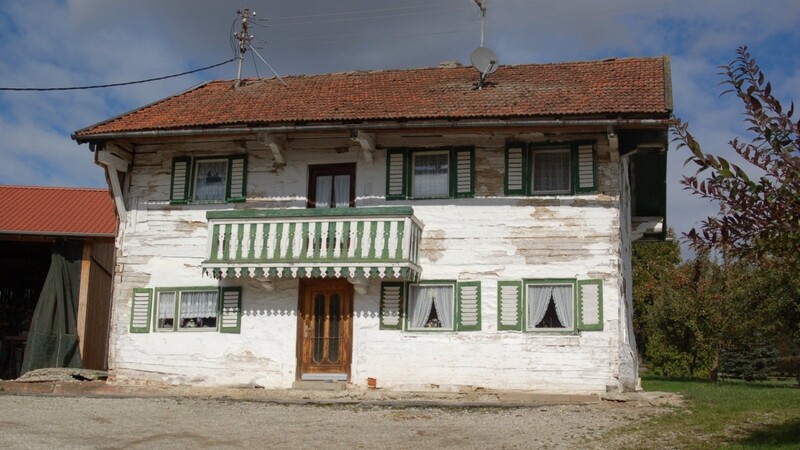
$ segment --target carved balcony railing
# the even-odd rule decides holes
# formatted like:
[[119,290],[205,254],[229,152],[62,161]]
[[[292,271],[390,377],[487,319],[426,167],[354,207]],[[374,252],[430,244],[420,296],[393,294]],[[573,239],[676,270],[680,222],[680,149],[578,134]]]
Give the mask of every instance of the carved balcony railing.
[[312,209],[210,211],[206,215],[209,222],[208,258],[202,263],[204,273],[217,277],[297,278],[302,277],[388,278],[415,281],[419,279],[420,269],[418,262],[419,244],[422,233],[422,225],[414,216],[411,207],[374,207],[368,208]]

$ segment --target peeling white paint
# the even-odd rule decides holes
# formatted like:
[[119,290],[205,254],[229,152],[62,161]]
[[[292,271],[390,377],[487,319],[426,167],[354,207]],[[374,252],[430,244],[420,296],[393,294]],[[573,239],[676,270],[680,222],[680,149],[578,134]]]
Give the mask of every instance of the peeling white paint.
[[[305,206],[308,160],[314,164],[357,162],[356,180],[357,206],[413,206],[415,216],[425,224],[420,257],[423,279],[473,280],[482,282],[482,332],[414,333],[379,329],[379,280],[366,280],[354,297],[352,384],[364,388],[368,377],[377,378],[380,387],[396,389],[455,389],[465,386],[578,393],[604,392],[608,386],[627,387],[637,376],[635,362],[625,356],[631,353],[628,301],[622,293],[631,266],[622,260],[629,255],[624,212],[619,206],[628,194],[620,181],[628,175],[619,165],[600,159],[600,194],[561,198],[505,198],[502,191],[503,140],[492,138],[496,146],[476,148],[476,199],[384,201],[386,150],[376,149],[373,164],[363,163],[360,150],[338,153],[333,149],[298,149],[289,142],[285,155],[287,167],[275,173],[269,149],[248,144],[248,203],[232,205],[168,205],[171,157],[192,151],[199,156],[241,151],[231,143],[204,144],[191,149],[166,145],[138,146],[128,197],[137,198],[143,214],[129,214],[136,223],[120,232],[117,281],[113,310],[110,367],[115,381],[207,385],[227,385],[287,388],[296,380],[296,354],[298,281],[284,279],[271,284],[247,278],[222,280],[222,284],[243,286],[243,311],[240,334],[222,334],[212,331],[129,333],[131,291],[136,287],[218,286],[218,280],[202,276],[201,263],[208,255],[207,209]],[[497,330],[497,281],[539,278],[603,279],[603,331],[566,335],[542,335]],[[377,136],[379,145],[401,138]]]

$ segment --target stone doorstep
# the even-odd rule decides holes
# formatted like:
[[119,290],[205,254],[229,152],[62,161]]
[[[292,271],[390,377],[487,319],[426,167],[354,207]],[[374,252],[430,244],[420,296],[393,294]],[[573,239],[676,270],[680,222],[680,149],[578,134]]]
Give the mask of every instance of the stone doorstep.
[[322,391],[343,391],[347,389],[347,383],[342,381],[331,381],[309,380],[302,380],[293,382],[292,389],[297,390]]
[[105,397],[167,398],[172,397],[197,398],[209,398],[230,400],[259,401],[290,404],[352,404],[381,405],[399,407],[535,407],[547,405],[596,403],[602,400],[596,395],[549,394],[515,391],[445,392],[392,391],[380,389],[360,390],[348,390],[345,382],[298,381],[293,384],[293,389],[211,388],[204,388],[185,386],[141,386],[108,384],[103,381],[63,382],[33,382],[0,381],[0,394]]

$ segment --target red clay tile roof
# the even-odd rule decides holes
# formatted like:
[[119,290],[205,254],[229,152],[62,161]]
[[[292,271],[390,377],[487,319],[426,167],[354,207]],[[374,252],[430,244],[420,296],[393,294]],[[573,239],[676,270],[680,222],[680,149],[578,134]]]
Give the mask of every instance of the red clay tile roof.
[[97,236],[114,237],[116,229],[116,218],[113,200],[107,189],[19,186],[0,186],[0,234],[15,234],[61,236]]
[[541,117],[608,114],[667,115],[671,108],[666,57],[653,58],[631,58],[584,62],[502,66],[489,77],[490,86],[482,90],[473,89],[479,75],[474,68],[468,67],[373,71],[285,77],[286,87],[276,79],[246,80],[240,88],[233,90],[233,81],[214,81],[76,132],[74,138],[83,138],[98,134],[152,130],[201,128],[239,125],[256,126],[275,123],[425,119]]

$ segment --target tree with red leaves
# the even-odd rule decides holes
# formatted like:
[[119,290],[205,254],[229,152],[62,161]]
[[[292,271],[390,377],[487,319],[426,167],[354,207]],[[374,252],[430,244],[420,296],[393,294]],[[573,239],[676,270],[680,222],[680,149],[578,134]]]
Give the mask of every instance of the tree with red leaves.
[[723,94],[733,93],[744,102],[746,121],[753,136],[749,141],[735,138],[728,143],[748,165],[746,170],[725,158],[706,153],[688,130],[688,123],[679,122],[672,128],[679,148],[688,147],[693,154],[685,161],[699,166],[695,175],[683,177],[682,183],[692,194],[719,202],[720,214],[703,221],[699,230],[693,229],[684,235],[695,249],[718,249],[727,257],[758,260],[765,256],[793,263],[800,261],[800,121],[793,123],[794,103],[786,111],[772,94],[772,87],[746,47],[739,47],[734,62],[721,67],[727,89]]

